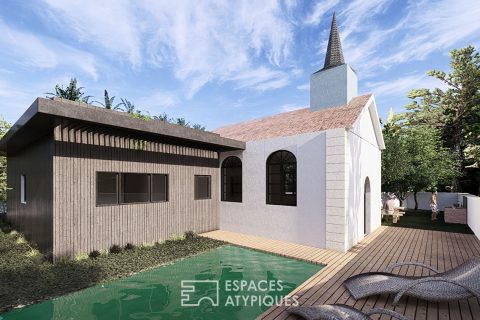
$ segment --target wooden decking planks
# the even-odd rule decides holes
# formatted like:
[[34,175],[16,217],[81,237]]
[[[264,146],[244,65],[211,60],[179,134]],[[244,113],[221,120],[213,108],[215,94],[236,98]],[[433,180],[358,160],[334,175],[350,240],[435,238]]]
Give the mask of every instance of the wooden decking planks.
[[[474,235],[392,227],[380,227],[352,249],[345,253],[329,250],[316,248],[253,236],[218,230],[202,234],[206,236],[225,241],[237,245],[309,261],[326,264],[328,265],[289,294],[298,296],[299,304],[308,305],[342,303],[359,309],[368,310],[372,308],[383,308],[392,309],[407,316],[411,319],[474,319],[480,315],[480,302],[474,298],[458,302],[444,303],[434,303],[406,297],[402,298],[398,306],[392,307],[393,296],[384,295],[376,296],[358,300],[354,300],[342,285],[343,281],[352,275],[372,271],[381,271],[387,266],[396,262],[413,261],[429,264],[441,271],[450,269],[460,264],[472,256],[480,256],[480,242]],[[285,307],[272,307],[262,314],[258,319],[296,319],[287,313]],[[415,276],[430,275],[429,271],[423,268],[411,266],[404,266],[393,271],[399,274]],[[380,319],[389,319],[383,315]]]

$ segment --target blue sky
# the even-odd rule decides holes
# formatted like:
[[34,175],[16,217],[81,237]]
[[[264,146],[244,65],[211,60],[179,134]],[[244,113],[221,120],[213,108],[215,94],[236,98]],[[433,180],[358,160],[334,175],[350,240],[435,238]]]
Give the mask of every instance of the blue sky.
[[426,71],[432,69],[449,70],[448,50],[472,44],[480,49],[480,6],[469,0],[390,1],[386,0],[340,1],[336,0],[316,1],[181,1],[127,1],[61,0],[27,1],[3,0],[0,5],[0,115],[10,122],[15,122],[36,97],[52,91],[56,83],[65,84],[74,76],[96,100],[102,100],[105,87],[113,97],[130,99],[140,109],[155,115],[165,112],[174,117],[183,117],[213,129],[223,125],[309,106],[309,75],[322,67],[332,13],[336,10],[345,59],[359,74],[360,93],[374,92],[380,114],[384,119],[390,107],[399,112],[408,101],[405,97],[410,88],[440,86],[438,82],[425,76]]

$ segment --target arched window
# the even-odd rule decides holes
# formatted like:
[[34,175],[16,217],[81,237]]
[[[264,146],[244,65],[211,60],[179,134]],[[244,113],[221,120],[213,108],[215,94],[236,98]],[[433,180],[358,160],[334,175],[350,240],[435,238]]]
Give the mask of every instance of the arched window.
[[222,201],[237,202],[242,202],[242,162],[238,157],[234,156],[230,156],[225,159],[222,164]]
[[267,158],[267,204],[296,206],[297,201],[297,172],[296,159],[292,152],[281,150],[273,153]]

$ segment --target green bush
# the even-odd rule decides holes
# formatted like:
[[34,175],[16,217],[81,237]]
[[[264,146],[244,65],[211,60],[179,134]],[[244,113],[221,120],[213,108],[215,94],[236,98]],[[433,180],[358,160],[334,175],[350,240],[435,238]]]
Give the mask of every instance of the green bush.
[[126,250],[132,250],[136,248],[135,245],[134,245],[131,243],[127,243],[124,248]]
[[117,254],[122,252],[122,248],[118,245],[112,245],[109,250],[109,252],[113,254]]
[[96,250],[94,250],[90,252],[88,256],[90,257],[88,258],[95,259],[96,259],[101,256],[101,255],[100,251]]
[[20,305],[28,305],[45,299],[49,299],[70,293],[100,283],[113,280],[183,258],[216,248],[224,244],[223,242],[199,236],[182,240],[168,241],[161,243],[151,243],[147,246],[134,247],[127,250],[123,250],[122,254],[107,254],[109,250],[102,250],[105,254],[95,250],[89,253],[89,259],[72,260],[71,257],[57,257],[54,264],[49,259],[49,255],[38,254],[34,246],[27,243],[15,243],[21,235],[17,232],[5,233],[0,231],[0,314]]
[[187,240],[191,240],[195,238],[196,237],[196,233],[193,231],[188,231],[186,232],[185,233],[184,238]]

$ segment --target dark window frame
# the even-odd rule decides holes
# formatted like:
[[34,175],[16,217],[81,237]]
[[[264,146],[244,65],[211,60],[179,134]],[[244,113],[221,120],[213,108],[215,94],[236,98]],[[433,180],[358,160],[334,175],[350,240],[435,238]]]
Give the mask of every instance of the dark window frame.
[[[240,158],[236,156],[229,156],[223,160],[221,168],[221,201],[228,202],[234,202],[241,203],[243,199],[243,173],[242,162]],[[230,170],[239,170],[239,176],[236,177],[234,174],[227,172]],[[237,178],[238,182],[227,181],[228,176],[232,180]],[[235,193],[235,185],[239,191]]]
[[[285,150],[279,150],[270,154],[266,161],[266,203],[270,205],[297,206],[297,161],[295,156],[292,152]],[[273,193],[274,186],[278,191]],[[277,172],[275,172],[274,167],[276,167]],[[275,180],[279,182],[271,182]]]
[[[165,173],[155,173],[133,172],[128,172],[106,171],[96,171],[95,182],[95,186],[96,206],[99,207],[107,206],[126,205],[144,204],[169,202],[169,189],[170,191],[169,182],[169,174]],[[121,202],[121,186],[122,180],[121,176],[124,174],[143,174],[148,175],[148,201],[142,202]],[[116,175],[116,202],[109,204],[98,204],[98,173],[108,173]],[[166,200],[161,200],[157,201],[152,199],[152,185],[153,181],[152,176],[154,175],[162,175],[166,177],[166,185],[165,196]]]
[[[150,174],[150,202],[153,203],[157,203],[168,202],[169,200],[169,176],[168,174],[152,173],[154,174]],[[152,200],[152,199],[153,191],[152,193],[153,187],[153,176],[157,176],[155,175],[161,176],[165,176],[165,200]]]
[[[211,180],[211,175],[194,175],[194,200],[208,200],[212,199]],[[201,178],[202,177],[207,177],[208,179],[208,195],[205,197],[198,197],[197,186],[197,178]]]
[[[119,204],[139,204],[150,203],[151,201],[151,175],[148,173],[140,173],[124,172],[120,172],[118,178],[118,184],[117,190],[118,194]],[[147,180],[146,185],[147,189],[146,196],[147,200],[145,201],[130,201],[126,202],[125,199],[125,187],[124,183],[126,174],[127,175],[140,175],[147,176]]]
[[23,204],[27,204],[27,178],[26,174],[21,174],[20,177],[20,203]]

